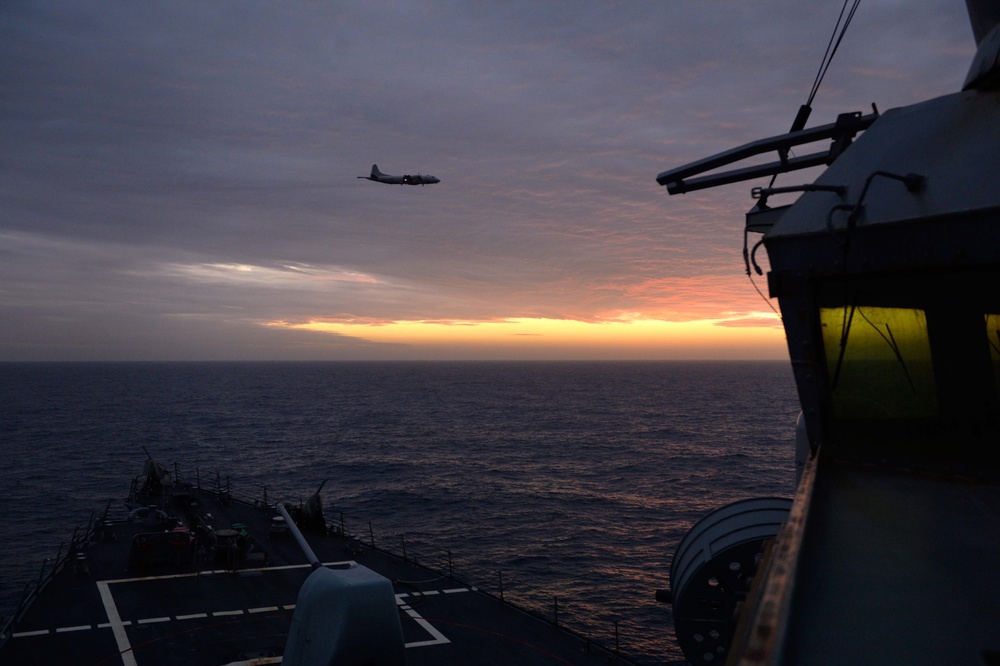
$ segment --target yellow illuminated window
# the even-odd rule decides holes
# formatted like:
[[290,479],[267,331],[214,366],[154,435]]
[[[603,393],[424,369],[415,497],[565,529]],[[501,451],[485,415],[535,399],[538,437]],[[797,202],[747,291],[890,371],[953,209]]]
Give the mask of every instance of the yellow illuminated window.
[[996,384],[998,393],[1000,393],[1000,314],[985,314],[986,329],[993,370],[993,374]]
[[938,410],[925,311],[921,309],[855,306],[819,309],[835,418],[847,419],[918,418],[937,415]]

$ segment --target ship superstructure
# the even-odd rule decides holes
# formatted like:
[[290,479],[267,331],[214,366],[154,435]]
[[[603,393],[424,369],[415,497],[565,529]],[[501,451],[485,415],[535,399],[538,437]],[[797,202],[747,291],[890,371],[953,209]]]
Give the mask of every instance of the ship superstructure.
[[[1000,171],[1000,7],[995,3],[968,3],[979,49],[961,92],[873,115],[848,114],[823,130],[831,141],[827,169],[814,183],[804,186],[755,188],[757,203],[747,216],[748,230],[761,232],[770,263],[767,287],[779,304],[802,408],[803,475],[784,521],[755,510],[763,500],[748,502],[714,520],[721,527],[682,545],[674,559],[689,562],[692,548],[709,554],[700,565],[708,574],[671,572],[679,641],[691,663],[790,664],[1000,664],[1000,448]],[[658,181],[672,192],[794,170],[787,153],[811,130],[798,130],[660,174]],[[693,177],[768,150],[778,155],[770,171],[753,168]],[[794,205],[771,208],[768,198],[801,191]]]

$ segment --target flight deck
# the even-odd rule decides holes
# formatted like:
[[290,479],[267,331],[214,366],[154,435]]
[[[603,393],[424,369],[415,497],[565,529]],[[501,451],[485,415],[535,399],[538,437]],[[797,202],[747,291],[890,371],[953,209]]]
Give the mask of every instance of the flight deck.
[[[218,493],[186,487],[168,490],[166,505],[130,520],[101,520],[66,559],[64,565],[22,614],[0,647],[0,662],[15,664],[78,664],[134,666],[280,664],[296,607],[298,592],[313,569],[300,547],[269,505],[240,501]],[[333,569],[362,565],[391,581],[403,634],[406,664],[628,664],[628,660],[576,633],[445,574],[380,549],[328,526],[305,534],[321,565]]]

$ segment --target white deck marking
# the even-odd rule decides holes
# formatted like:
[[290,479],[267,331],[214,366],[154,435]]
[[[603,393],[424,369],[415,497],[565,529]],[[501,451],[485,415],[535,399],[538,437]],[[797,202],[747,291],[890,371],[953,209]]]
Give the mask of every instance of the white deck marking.
[[[188,573],[174,574],[159,576],[150,576],[116,579],[111,579],[98,582],[109,584],[135,582],[141,582],[196,577],[210,576],[226,574],[233,574],[231,570],[222,569]],[[271,567],[264,567],[240,569],[237,573],[276,571],[311,568],[312,564],[306,564]],[[321,565],[328,567],[335,566],[342,567],[357,564],[354,560],[325,562]]]
[[471,591],[472,588],[454,588],[452,589],[434,590],[409,592],[397,593],[396,596],[401,599],[410,596],[430,596],[442,594],[451,594],[462,593]]
[[404,648],[412,648],[451,643],[447,638],[416,611],[402,600],[403,597],[409,596],[408,592],[395,595],[397,598],[397,606],[434,638],[432,640],[418,641],[404,644]]
[[[131,623],[123,622],[119,614],[110,589],[110,585],[118,583],[154,581],[224,574],[231,573],[225,569],[209,571],[161,576],[150,576],[99,581],[96,583],[109,620],[106,626],[112,629],[124,666],[138,666],[124,627]],[[264,567],[256,569],[247,569],[241,571],[263,571],[312,567],[308,564],[282,567]],[[326,566],[350,564],[354,561],[326,563]],[[161,620],[155,619],[146,622]],[[138,623],[144,623],[141,619]],[[243,610],[237,613],[242,614]]]
[[404,644],[406,648],[410,648],[451,643],[446,637],[425,619],[424,619],[417,614],[412,616],[415,622],[425,629],[434,638],[433,640],[413,642]]
[[251,614],[257,613],[268,612],[274,612],[279,610],[277,606],[269,606],[271,607],[267,607],[251,608],[246,611]]
[[162,617],[139,619],[136,623],[140,625],[156,623],[167,622],[171,620],[171,617],[167,616],[168,617]]
[[97,584],[116,642],[124,666],[138,666],[134,656],[132,652],[131,647],[112,595],[110,591],[108,582],[102,581]]
[[[98,581],[97,584],[109,622],[99,624],[12,633],[11,638],[35,637],[47,635],[53,632],[60,633],[108,628],[112,629],[124,666],[138,666],[125,630],[133,621],[121,619],[109,586],[116,583],[139,582],[231,573],[227,569],[207,572]],[[417,597],[468,592],[477,589],[472,587],[395,594],[398,607],[431,636],[432,640],[418,641],[404,644],[406,648],[412,648],[451,643],[446,637],[418,612],[403,601],[405,597],[412,596]],[[206,618],[210,615],[214,617],[236,616],[282,610],[291,611],[295,609],[294,603],[280,606],[261,607],[244,610],[219,611],[211,613],[196,613],[171,617],[144,618],[134,621],[138,625]],[[292,565],[283,567],[268,567],[246,571],[262,571],[306,568],[311,565]],[[326,566],[350,564],[354,561],[323,563]],[[255,662],[251,663],[281,663],[280,656],[276,661]]]
[[208,617],[208,613],[196,613],[192,614],[184,615],[179,615],[174,618],[179,621],[183,620],[196,619],[203,619]]

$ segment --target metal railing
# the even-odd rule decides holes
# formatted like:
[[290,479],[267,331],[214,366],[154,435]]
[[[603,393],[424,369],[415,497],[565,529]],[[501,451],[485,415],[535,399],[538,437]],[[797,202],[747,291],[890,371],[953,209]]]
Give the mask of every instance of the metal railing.
[[[507,572],[477,560],[458,558],[452,550],[440,548],[418,531],[381,531],[370,521],[333,509],[326,509],[325,514],[328,530],[364,546],[418,565],[439,576],[479,591],[578,637],[586,647],[607,652],[615,661],[627,661],[620,655],[623,638],[617,618],[603,631],[593,632],[597,622],[584,620],[576,611],[572,599],[537,590],[519,587],[517,573]],[[264,510],[272,510],[276,500],[266,485],[251,485],[247,494],[234,489],[231,478],[216,472],[203,476],[196,467],[192,485],[200,490],[209,490],[215,494],[258,507]],[[174,483],[184,483],[179,466],[174,464]],[[599,634],[593,639],[588,634]]]
[[604,631],[591,637],[598,622],[588,622],[580,617],[574,608],[573,600],[537,590],[520,588],[517,575],[474,560],[458,558],[451,549],[441,549],[419,532],[411,531],[378,531],[371,522],[349,516],[341,511],[331,511],[326,516],[329,530],[335,534],[356,540],[360,545],[418,565],[443,579],[449,579],[463,586],[473,588],[538,619],[549,623],[578,638],[586,649],[601,650],[616,662],[628,662],[621,654],[623,636],[617,619]]
[[78,562],[77,555],[85,550],[96,536],[98,529],[106,520],[113,501],[109,501],[100,517],[96,521],[93,512],[85,525],[75,528],[67,546],[65,542],[60,544],[54,557],[44,558],[37,578],[25,584],[21,597],[11,616],[4,619],[0,632],[0,647],[8,640],[28,609],[49,584],[66,566],[70,566]]

